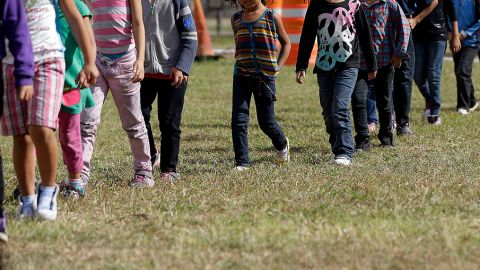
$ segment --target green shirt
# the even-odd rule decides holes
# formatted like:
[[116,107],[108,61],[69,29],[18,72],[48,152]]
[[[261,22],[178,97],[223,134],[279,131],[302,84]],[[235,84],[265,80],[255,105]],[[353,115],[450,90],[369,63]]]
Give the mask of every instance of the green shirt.
[[[75,79],[78,74],[82,69],[84,64],[84,60],[83,55],[71,31],[67,21],[60,8],[57,12],[59,17],[58,24],[59,22],[58,28],[61,39],[65,47],[64,58],[65,56],[65,74],[64,93],[76,88],[78,89]],[[79,90],[81,95],[80,100],[77,104],[66,106],[62,103],[62,111],[72,114],[80,114],[85,107],[93,107],[95,104],[91,90],[88,88]],[[86,5],[80,0],[74,0],[78,10],[82,17],[87,17],[91,18],[92,14]]]

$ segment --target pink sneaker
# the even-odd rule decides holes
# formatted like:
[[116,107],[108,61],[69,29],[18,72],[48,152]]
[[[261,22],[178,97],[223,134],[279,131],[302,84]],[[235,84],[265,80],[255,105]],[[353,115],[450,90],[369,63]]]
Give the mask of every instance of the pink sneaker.
[[146,187],[150,188],[154,186],[155,184],[155,182],[152,178],[152,177],[140,174],[136,174],[132,180],[130,181],[129,186],[133,187],[137,187],[142,188]]

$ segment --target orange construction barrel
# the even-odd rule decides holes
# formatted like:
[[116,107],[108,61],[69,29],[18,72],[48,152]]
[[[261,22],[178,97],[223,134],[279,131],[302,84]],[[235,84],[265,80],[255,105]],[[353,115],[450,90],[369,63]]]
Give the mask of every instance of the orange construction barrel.
[[[283,0],[282,5],[282,12],[281,12],[283,24],[291,42],[292,46],[289,56],[286,62],[287,65],[296,65],[296,60],[298,55],[299,43],[304,21],[305,16],[308,5],[308,1],[302,0]],[[312,51],[309,63],[311,64],[315,63],[315,58],[317,54],[317,46],[315,45]]]

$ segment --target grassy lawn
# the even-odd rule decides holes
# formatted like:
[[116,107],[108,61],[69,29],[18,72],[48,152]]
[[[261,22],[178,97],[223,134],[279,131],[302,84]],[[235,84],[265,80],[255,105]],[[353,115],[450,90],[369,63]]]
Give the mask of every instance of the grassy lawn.
[[[456,96],[453,63],[446,61],[443,77],[443,124],[437,127],[429,126],[421,120],[423,101],[415,88],[411,115],[414,137],[396,138],[396,149],[373,148],[371,152],[355,155],[354,167],[340,168],[333,164],[319,106],[317,85],[310,73],[305,86],[295,84],[292,66],[284,69],[278,79],[276,114],[291,143],[292,162],[287,168],[273,165],[274,151],[268,139],[259,129],[253,107],[251,113],[250,144],[254,170],[240,173],[234,172],[230,124],[233,59],[224,59],[217,62],[195,63],[186,99],[179,170],[183,179],[176,184],[158,182],[154,189],[135,190],[126,186],[132,175],[132,160],[129,146],[110,96],[104,109],[93,161],[94,168],[87,198],[77,201],[69,201],[59,198],[59,217],[57,222],[18,222],[13,219],[16,206],[12,200],[7,202],[10,242],[0,249],[3,269],[313,269],[478,269],[480,262],[480,143],[480,111],[464,117],[455,113]],[[0,147],[5,159],[7,195],[14,189],[15,181],[11,160],[11,139],[2,137]],[[61,166],[57,179],[66,178],[66,169]],[[158,122],[154,121],[155,131],[159,140]],[[478,77],[474,85],[480,86]]]

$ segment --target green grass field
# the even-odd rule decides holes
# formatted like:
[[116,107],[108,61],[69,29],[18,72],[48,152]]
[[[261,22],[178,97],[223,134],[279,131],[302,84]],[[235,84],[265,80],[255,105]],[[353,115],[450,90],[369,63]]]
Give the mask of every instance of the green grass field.
[[[341,168],[333,165],[322,118],[314,76],[309,73],[305,86],[295,84],[293,68],[288,66],[279,76],[276,114],[291,143],[292,162],[287,168],[273,165],[274,149],[257,125],[255,109],[251,110],[250,146],[254,169],[247,172],[234,172],[230,124],[233,59],[224,59],[217,62],[201,62],[194,65],[185,104],[180,162],[181,181],[173,184],[158,181],[155,188],[146,190],[131,189],[126,185],[132,176],[132,160],[126,136],[122,130],[111,96],[107,100],[94,154],[92,179],[87,198],[77,201],[69,201],[59,198],[59,218],[55,223],[38,221],[18,222],[13,219],[16,208],[15,202],[7,201],[10,242],[1,249],[2,269],[478,269],[480,265],[480,111],[464,117],[455,113],[456,95],[453,64],[446,61],[443,77],[443,125],[436,127],[427,125],[421,118],[423,103],[418,91],[414,89],[411,117],[414,136],[396,138],[396,149],[373,148],[371,152],[356,155],[353,167]],[[11,139],[1,138],[1,150],[5,159],[7,194],[11,194],[16,182],[11,161]],[[61,165],[58,180],[66,178],[66,169]],[[155,119],[155,137],[159,138],[158,123]],[[480,87],[478,75],[474,84]]]

